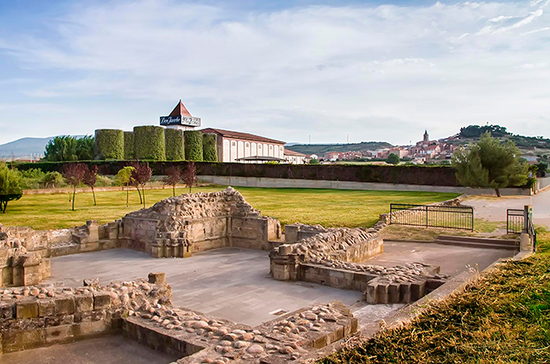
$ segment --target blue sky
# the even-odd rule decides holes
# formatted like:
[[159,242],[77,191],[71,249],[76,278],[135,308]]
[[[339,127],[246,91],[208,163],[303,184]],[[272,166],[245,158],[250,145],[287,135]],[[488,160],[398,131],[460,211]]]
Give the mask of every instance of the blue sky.
[[550,137],[550,0],[509,2],[347,1],[194,1],[157,0],[107,1],[11,1],[0,1],[0,144],[25,136],[49,136],[61,134],[91,134],[96,128],[116,128],[131,130],[134,125],[158,125],[158,116],[168,114],[181,97],[193,116],[201,117],[205,126],[250,132],[292,142],[337,142],[379,140],[400,143],[419,140],[426,128],[434,138],[452,135],[463,125],[492,123],[507,126],[511,132]]

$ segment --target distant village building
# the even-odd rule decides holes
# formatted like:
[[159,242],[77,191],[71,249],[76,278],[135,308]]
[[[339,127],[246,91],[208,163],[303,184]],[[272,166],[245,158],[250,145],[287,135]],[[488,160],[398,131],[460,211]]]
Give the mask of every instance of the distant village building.
[[285,149],[284,154],[284,159],[288,162],[292,164],[303,164],[307,162],[307,156],[304,154],[297,152],[291,150]]

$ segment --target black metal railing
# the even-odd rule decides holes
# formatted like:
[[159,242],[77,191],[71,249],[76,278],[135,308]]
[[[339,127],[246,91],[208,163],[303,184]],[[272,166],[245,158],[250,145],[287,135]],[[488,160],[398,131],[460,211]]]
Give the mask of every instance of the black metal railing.
[[524,230],[525,226],[525,211],[522,209],[507,209],[507,234],[520,234]]
[[474,212],[473,207],[467,206],[421,205],[393,203],[390,204],[390,224],[440,228],[448,228],[474,231]]

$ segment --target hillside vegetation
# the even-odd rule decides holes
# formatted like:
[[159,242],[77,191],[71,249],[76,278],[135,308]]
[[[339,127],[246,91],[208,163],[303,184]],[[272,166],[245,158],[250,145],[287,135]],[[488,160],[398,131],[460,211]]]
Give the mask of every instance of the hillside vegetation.
[[308,155],[311,154],[315,154],[320,157],[329,152],[344,152],[353,151],[374,150],[384,148],[390,148],[393,146],[389,143],[385,142],[377,142],[372,141],[368,142],[355,143],[341,144],[298,144],[290,146],[285,146],[286,149],[301,153]]

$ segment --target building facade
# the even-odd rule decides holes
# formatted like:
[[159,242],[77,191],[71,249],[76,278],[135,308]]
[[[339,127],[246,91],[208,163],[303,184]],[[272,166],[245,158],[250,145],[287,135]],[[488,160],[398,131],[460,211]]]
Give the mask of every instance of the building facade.
[[205,134],[217,134],[217,144],[218,160],[221,162],[234,162],[263,163],[271,161],[281,162],[285,162],[285,150],[284,148],[285,142],[247,133],[226,130],[213,128],[207,128],[200,130]]

